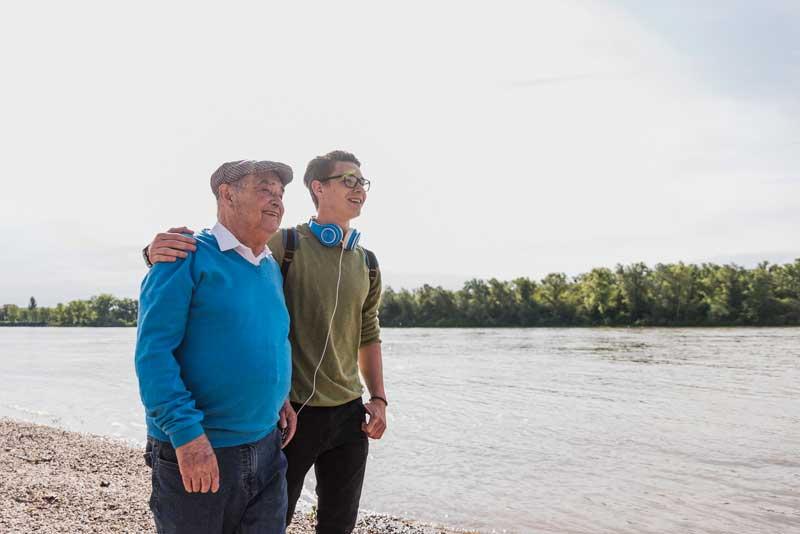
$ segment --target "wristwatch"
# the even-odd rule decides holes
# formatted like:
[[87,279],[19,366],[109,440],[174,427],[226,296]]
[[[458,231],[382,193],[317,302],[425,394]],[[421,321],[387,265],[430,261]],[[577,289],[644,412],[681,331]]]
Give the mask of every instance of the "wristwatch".
[[149,246],[150,245],[146,246],[142,249],[142,255],[145,263],[148,268],[152,268],[153,264],[150,260],[149,256],[148,255],[148,250]]

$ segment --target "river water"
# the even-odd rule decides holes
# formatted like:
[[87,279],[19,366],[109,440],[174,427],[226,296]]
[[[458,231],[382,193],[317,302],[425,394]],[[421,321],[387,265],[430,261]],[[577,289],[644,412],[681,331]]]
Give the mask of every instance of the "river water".
[[[800,533],[800,329],[731,329],[384,329],[383,344],[387,390],[391,405],[386,436],[372,443],[361,508],[487,532],[552,533]],[[0,415],[116,437],[142,444],[145,431],[132,360],[135,329],[1,328],[0,333]],[[312,502],[313,480],[309,479],[303,500]]]

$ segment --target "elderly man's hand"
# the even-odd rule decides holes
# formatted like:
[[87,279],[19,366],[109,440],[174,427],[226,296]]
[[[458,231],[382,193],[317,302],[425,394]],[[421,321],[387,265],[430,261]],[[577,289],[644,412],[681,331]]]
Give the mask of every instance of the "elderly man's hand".
[[175,449],[179,467],[185,489],[190,493],[201,492],[206,494],[209,490],[214,494],[219,490],[220,482],[219,469],[215,453],[206,435],[204,434]]
[[194,231],[186,227],[171,228],[166,232],[157,234],[148,248],[147,254],[151,263],[168,262],[174,262],[179,258],[185,258],[189,255],[186,251],[196,251],[196,239],[181,234],[194,234]]

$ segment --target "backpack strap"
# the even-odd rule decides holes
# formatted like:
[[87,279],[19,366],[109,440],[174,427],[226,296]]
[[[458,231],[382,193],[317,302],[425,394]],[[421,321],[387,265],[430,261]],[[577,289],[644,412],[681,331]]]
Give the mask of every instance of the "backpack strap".
[[367,267],[369,271],[369,279],[371,288],[377,278],[377,275],[379,271],[379,266],[378,261],[374,253],[368,249],[364,249],[366,262]]
[[[284,254],[281,266],[281,271],[284,282],[284,287],[286,287],[288,272],[292,262],[295,253],[299,246],[299,240],[296,228],[281,229],[284,249]],[[370,289],[372,289],[377,279],[377,275],[379,271],[379,266],[377,258],[373,252],[364,248],[366,264],[369,272],[369,277]]]
[[287,275],[295,253],[299,245],[299,241],[296,228],[281,229],[284,249],[284,254],[281,266],[281,271],[285,285],[286,285]]

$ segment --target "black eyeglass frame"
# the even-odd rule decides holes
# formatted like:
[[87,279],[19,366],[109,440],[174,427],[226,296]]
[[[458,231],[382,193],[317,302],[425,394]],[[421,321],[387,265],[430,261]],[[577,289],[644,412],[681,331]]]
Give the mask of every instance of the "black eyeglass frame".
[[[356,185],[361,185],[365,192],[369,191],[371,184],[370,180],[360,177],[354,175],[350,173],[343,173],[343,174],[326,177],[317,181],[324,182],[331,180],[342,178],[344,185],[351,189],[355,189]],[[348,178],[355,180],[351,186],[348,182]]]

